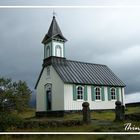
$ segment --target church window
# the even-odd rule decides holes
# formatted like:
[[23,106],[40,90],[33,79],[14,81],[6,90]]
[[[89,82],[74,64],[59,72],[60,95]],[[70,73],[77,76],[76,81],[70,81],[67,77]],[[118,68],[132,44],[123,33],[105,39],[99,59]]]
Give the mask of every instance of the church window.
[[95,99],[97,100],[101,100],[101,89],[98,87],[96,87],[95,90]]
[[110,92],[111,90],[111,100],[116,100],[116,93],[115,88],[111,88]]
[[50,46],[47,46],[46,50],[47,56],[48,58],[50,55]]
[[62,55],[61,56],[62,51],[60,45],[56,45],[56,50],[55,48],[56,54],[57,57],[61,57]]
[[77,92],[76,91],[77,94],[77,100],[83,100],[84,88],[81,86],[77,86],[77,90],[76,88]]

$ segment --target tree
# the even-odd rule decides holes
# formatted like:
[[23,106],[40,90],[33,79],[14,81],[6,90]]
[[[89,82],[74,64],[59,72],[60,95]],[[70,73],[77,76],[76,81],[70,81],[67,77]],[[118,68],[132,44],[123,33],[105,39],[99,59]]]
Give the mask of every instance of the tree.
[[0,111],[6,111],[13,109],[18,111],[19,112],[24,110],[28,107],[31,94],[31,91],[27,85],[28,84],[24,81],[13,82],[11,79],[1,78],[0,79]]

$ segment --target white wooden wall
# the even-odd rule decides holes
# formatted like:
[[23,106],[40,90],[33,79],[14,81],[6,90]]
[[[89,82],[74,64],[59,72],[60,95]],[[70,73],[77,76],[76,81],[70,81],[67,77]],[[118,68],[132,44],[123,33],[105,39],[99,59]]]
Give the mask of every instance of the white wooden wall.
[[47,68],[44,68],[44,70],[41,77],[37,87],[36,104],[36,111],[46,111],[46,94],[44,86],[48,83],[51,83],[52,85],[52,110],[64,110],[64,84],[52,66],[50,66],[50,75],[51,76],[47,77]]
[[[64,101],[64,109],[67,110],[81,110],[82,108],[82,103],[85,101],[74,101],[73,98],[73,86],[70,84],[65,84],[64,87],[64,94],[65,92],[64,96],[65,100]],[[115,107],[115,101],[108,101],[107,87],[104,88],[105,100],[106,101],[92,101],[91,96],[91,86],[87,86],[87,94],[88,98],[87,103],[88,101],[90,105],[90,109],[114,109]],[[122,95],[120,94],[123,94],[123,98],[124,96],[124,87],[123,90],[122,89],[123,93],[121,93],[121,88],[119,88],[119,93],[120,101],[122,101]]]

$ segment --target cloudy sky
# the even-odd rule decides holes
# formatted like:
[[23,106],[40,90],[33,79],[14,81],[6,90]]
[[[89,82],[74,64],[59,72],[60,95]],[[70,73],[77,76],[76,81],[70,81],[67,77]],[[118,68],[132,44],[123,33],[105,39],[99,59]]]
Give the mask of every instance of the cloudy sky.
[[15,80],[25,80],[29,85],[31,89],[33,89],[39,74],[42,66],[43,54],[43,45],[41,42],[44,36],[47,32],[51,22],[52,18],[52,13],[54,9],[57,14],[56,19],[60,27],[63,34],[68,40],[66,43],[66,58],[69,59],[81,61],[94,63],[105,64],[110,67],[113,71],[126,85],[126,101],[129,102],[136,101],[140,101],[140,63],[140,14],[140,2],[135,0],[136,1],[122,1],[118,2],[110,1],[103,2],[102,0],[94,1],[87,1],[77,0],[76,2],[72,2],[66,3],[65,1],[61,0],[59,2],[54,0],[46,2],[43,0],[40,2],[36,0],[25,1],[21,0],[20,2],[15,0],[15,1],[6,0],[4,1],[0,0],[0,5],[52,5],[72,5],[76,6],[83,5],[92,5],[98,7],[88,7],[84,8],[80,7],[74,8],[65,8],[60,7],[58,8],[54,7],[46,8],[0,8],[0,76],[4,76],[9,77]]

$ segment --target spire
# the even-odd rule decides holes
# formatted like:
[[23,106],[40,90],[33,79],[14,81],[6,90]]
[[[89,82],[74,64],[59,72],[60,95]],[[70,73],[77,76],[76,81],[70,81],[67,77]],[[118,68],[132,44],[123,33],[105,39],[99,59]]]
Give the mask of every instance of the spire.
[[47,34],[45,36],[42,42],[43,43],[45,43],[48,39],[53,38],[57,38],[57,36],[60,36],[58,37],[65,41],[67,41],[67,40],[63,35],[58,25],[55,17],[55,13],[53,11],[53,18],[49,29]]
[[58,34],[63,36],[61,31],[56,21],[55,16],[53,16],[53,18],[52,22],[48,31],[48,36],[51,37]]

